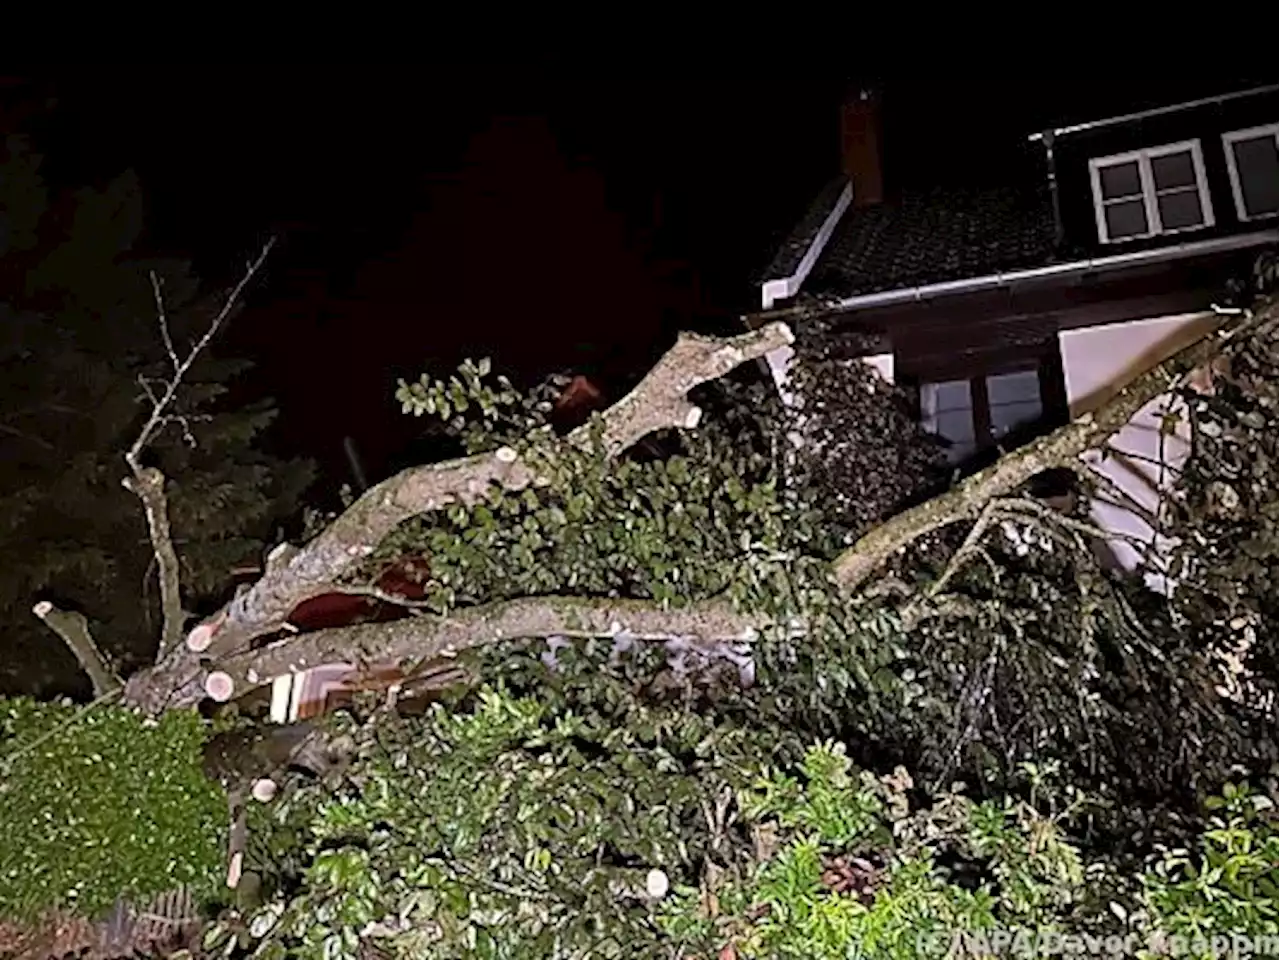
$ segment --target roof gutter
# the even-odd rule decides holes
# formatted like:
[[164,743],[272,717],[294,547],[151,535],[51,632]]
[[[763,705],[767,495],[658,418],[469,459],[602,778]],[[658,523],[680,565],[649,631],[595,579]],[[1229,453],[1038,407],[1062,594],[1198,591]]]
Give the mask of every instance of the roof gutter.
[[1275,91],[1280,88],[1276,85],[1272,84],[1229,93],[1146,110],[1109,118],[1061,127],[1029,135],[1028,140],[1033,142],[1041,140],[1050,135],[1061,136],[1128,122],[1159,116],[1194,108],[1224,103],[1237,99]]
[[798,315],[819,315],[908,303],[923,302],[955,295],[1005,288],[1022,282],[1046,279],[1063,279],[1128,267],[1172,261],[1198,255],[1234,251],[1268,243],[1276,244],[1280,234],[1275,228],[1251,233],[1183,243],[1176,245],[1014,271],[855,296],[812,306],[799,305],[754,315],[749,320],[760,321]]

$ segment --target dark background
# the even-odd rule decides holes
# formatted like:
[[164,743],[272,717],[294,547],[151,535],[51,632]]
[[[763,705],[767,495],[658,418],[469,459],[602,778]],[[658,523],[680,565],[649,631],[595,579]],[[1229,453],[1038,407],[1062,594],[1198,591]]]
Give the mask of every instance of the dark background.
[[[950,67],[923,58],[884,69],[789,68],[757,63],[750,69],[475,63],[377,70],[366,65],[51,67],[21,73],[59,102],[42,129],[49,176],[65,183],[101,181],[131,166],[140,175],[147,202],[150,248],[190,256],[208,282],[227,283],[268,235],[281,238],[264,279],[223,345],[259,364],[244,389],[275,396],[283,412],[274,434],[279,450],[318,457],[332,483],[347,479],[342,437],[354,436],[375,481],[412,458],[411,440],[424,426],[400,414],[391,397],[396,377],[447,373],[463,356],[492,356],[498,368],[527,383],[555,370],[587,371],[614,395],[634,381],[682,328],[729,329],[754,303],[753,279],[817,191],[839,169],[837,106],[849,83],[873,83],[883,91],[888,187],[1006,181],[1035,130],[1275,81],[1274,28],[1265,56],[1152,66],[1149,56],[1120,69],[1122,48],[1101,39],[1096,50],[992,65],[981,57]],[[1240,43],[1234,26],[1220,43]]]

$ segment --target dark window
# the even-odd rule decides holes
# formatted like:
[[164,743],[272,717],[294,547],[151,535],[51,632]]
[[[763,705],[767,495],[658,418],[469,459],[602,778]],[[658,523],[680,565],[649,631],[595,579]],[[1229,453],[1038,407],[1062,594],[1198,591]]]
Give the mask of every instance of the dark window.
[[921,425],[946,443],[948,461],[959,466],[997,445],[1013,447],[1067,420],[1065,390],[1056,336],[1052,340],[1016,345],[1003,344],[997,336],[989,346],[970,344],[948,353],[941,334],[935,344],[920,343],[916,350],[898,350],[895,362],[901,383],[916,387]]
[[1238,217],[1244,220],[1277,215],[1278,151],[1276,125],[1226,134],[1224,140]]
[[954,463],[961,462],[973,454],[977,447],[974,417],[974,406],[970,380],[964,379],[920,384],[921,421],[926,429],[945,440],[948,445],[948,458]]
[[1017,371],[985,375],[967,379],[920,383],[919,388],[921,421],[926,429],[946,441],[948,460],[957,464],[967,460],[977,451],[1034,424],[1042,418],[1044,409],[1039,369],[1033,367]]
[[1198,141],[1188,141],[1090,161],[1100,239],[1105,243],[1213,225]]
[[1139,165],[1137,160],[1099,168],[1100,190],[1108,236],[1113,239],[1147,235],[1149,231]]
[[997,440],[1020,427],[1024,427],[1040,419],[1043,412],[1039,371],[1034,369],[988,376],[986,382],[991,434]]

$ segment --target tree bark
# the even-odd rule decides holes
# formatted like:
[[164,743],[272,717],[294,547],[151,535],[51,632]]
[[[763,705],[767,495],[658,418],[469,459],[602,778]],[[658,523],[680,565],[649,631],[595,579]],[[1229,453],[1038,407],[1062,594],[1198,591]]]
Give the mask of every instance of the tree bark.
[[160,470],[150,467],[142,468],[131,462],[133,476],[123,478],[122,485],[138,497],[142,504],[157,565],[162,618],[162,627],[159,656],[163,657],[180,645],[183,636],[184,616],[181,599],[179,558],[174,547],[170,527],[165,490],[166,479]]
[[33,606],[33,613],[62,638],[90,678],[96,699],[117,690],[122,686],[122,682],[108,664],[93,638],[86,618],[79,612],[59,609],[49,601],[41,601]]
[[[337,582],[367,557],[392,530],[406,519],[454,504],[472,505],[486,495],[491,484],[516,492],[541,481],[537,473],[512,447],[441,463],[407,469],[370,489],[312,542],[280,559],[255,585],[235,598],[220,614],[196,628],[212,633],[208,647],[211,655],[240,649],[254,639],[282,629],[292,611],[305,600],[334,589]],[[603,453],[612,459],[649,434],[664,428],[694,428],[702,412],[687,399],[689,391],[792,341],[791,331],[782,324],[773,324],[748,333],[724,339],[683,333],[634,390],[603,413]],[[590,423],[569,433],[567,444],[588,449],[594,440]]]
[[750,643],[769,622],[765,617],[736,611],[728,602],[716,599],[684,607],[668,608],[652,601],[543,595],[458,609],[445,616],[412,617],[395,621],[321,630],[282,639],[263,648],[231,656],[218,662],[216,673],[230,677],[233,696],[239,697],[279,675],[300,672],[331,662],[388,662],[453,656],[471,647],[505,640],[556,637],[624,637],[651,643],[690,638],[712,655],[718,645]]

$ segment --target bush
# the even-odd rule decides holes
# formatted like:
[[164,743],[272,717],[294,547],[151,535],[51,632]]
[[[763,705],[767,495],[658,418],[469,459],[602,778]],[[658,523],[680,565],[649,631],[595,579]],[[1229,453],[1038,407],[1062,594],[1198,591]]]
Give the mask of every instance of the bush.
[[[243,922],[230,913],[208,935],[211,948],[235,940],[256,956],[354,957],[364,938],[373,938],[394,957],[726,957],[822,958],[939,956],[960,936],[1048,943],[1047,938],[1129,936],[1140,946],[1169,935],[1276,934],[1276,843],[1270,801],[1229,785],[1192,853],[1172,850],[1138,863],[1087,845],[1089,797],[1042,788],[1054,771],[1027,766],[1019,795],[978,801],[957,787],[931,798],[901,769],[882,777],[855,768],[840,743],[813,745],[798,763],[766,768],[768,733],[699,717],[677,709],[619,705],[615,710],[542,702],[487,688],[469,711],[433,710],[423,718],[360,727],[345,718],[363,745],[346,787],[336,795],[308,784],[256,824],[262,843],[254,868],[271,873],[269,901]],[[271,836],[300,855],[288,876],[281,875]]]
[[193,711],[168,712],[159,723],[149,723],[130,711],[106,706],[84,711],[64,703],[42,703],[20,698],[0,700],[0,911],[0,917],[27,921],[50,909],[66,909],[92,919],[111,907],[119,894],[140,902],[184,884],[197,896],[206,897],[215,889],[221,875],[227,820],[225,799],[204,776],[198,762],[205,724]]

